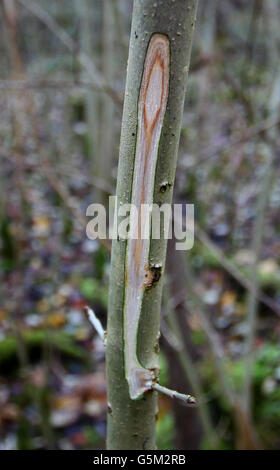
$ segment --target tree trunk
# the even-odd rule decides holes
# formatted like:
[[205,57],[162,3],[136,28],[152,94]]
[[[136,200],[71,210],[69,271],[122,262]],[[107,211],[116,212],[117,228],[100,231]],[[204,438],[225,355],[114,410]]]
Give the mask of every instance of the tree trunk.
[[[171,203],[178,150],[186,83],[198,0],[169,0],[153,2],[149,0],[135,0],[133,14],[121,139],[117,190],[118,206],[132,202],[138,207],[143,203]],[[166,240],[161,236],[161,240],[127,240],[119,238],[113,241],[109,301],[107,344],[108,422],[107,449],[155,449],[155,426],[157,410],[157,394],[150,390],[153,372],[157,367],[159,323],[162,288],[162,273],[164,269],[166,250]]]
[[[196,361],[197,355],[194,346],[190,338],[190,328],[186,319],[185,294],[187,286],[184,259],[181,252],[175,250],[175,240],[171,239],[168,245],[167,256],[167,265],[169,293],[176,300],[176,304],[172,313],[175,317],[176,325],[180,331],[180,337],[183,341],[183,348],[186,350],[191,361]],[[173,406],[176,432],[175,436],[176,450],[191,450],[199,449],[201,444],[203,431],[199,417],[199,412],[202,409],[187,407],[178,400],[173,400]],[[177,390],[185,390],[189,393],[193,394],[198,397],[198,389],[192,385],[197,381],[185,371],[180,360],[180,355],[163,337],[163,346],[167,356],[170,381],[170,388]],[[210,419],[207,413],[206,420],[206,430],[207,438],[211,432]],[[184,357],[185,362],[188,358]]]
[[[112,185],[112,167],[115,162],[113,158],[114,150],[114,116],[115,106],[111,98],[104,94],[102,96],[100,110],[100,122],[99,127],[100,131],[99,152],[97,156],[96,163],[95,175],[99,178],[101,182],[105,181]],[[116,51],[115,46],[115,23],[113,1],[111,0],[107,0],[102,3],[102,71],[107,83],[113,85],[115,72],[115,55]],[[106,207],[108,196],[105,191],[99,191],[97,202],[103,203]]]
[[[86,90],[86,117],[88,128],[88,151],[93,175],[95,174],[95,170],[98,163],[98,134],[99,126],[98,115],[99,101],[97,92],[90,89]],[[95,40],[97,35],[93,33],[93,15],[96,15],[98,5],[96,0],[92,1],[88,0],[76,0],[76,8],[80,21],[80,42],[81,52],[92,58],[93,56],[93,45],[91,39],[93,35]],[[85,71],[84,73],[86,77]]]

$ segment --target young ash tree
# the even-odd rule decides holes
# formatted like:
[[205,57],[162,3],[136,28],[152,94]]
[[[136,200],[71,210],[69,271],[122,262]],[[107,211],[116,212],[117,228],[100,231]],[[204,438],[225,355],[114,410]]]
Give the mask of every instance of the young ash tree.
[[[189,63],[197,9],[197,0],[135,0],[134,4],[123,115],[117,188],[117,202],[120,208],[127,204],[134,204],[138,209],[143,204],[171,204]],[[139,228],[147,223],[144,215],[138,215],[136,221],[130,213],[130,240],[119,238],[113,241],[107,334],[107,349],[108,419],[107,448],[112,450],[123,449],[155,449],[155,427],[157,411],[157,390],[162,390],[158,383],[158,347],[161,300],[166,250],[166,240],[161,232],[161,239],[137,239]],[[171,396],[181,396],[175,392],[170,392]]]

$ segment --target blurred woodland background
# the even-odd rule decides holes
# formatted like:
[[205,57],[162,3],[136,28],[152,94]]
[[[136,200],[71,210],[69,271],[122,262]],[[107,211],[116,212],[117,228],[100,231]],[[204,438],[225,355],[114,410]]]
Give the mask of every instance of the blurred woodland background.
[[[106,389],[103,344],[83,313],[84,306],[90,305],[105,327],[109,273],[110,243],[86,239],[86,208],[93,202],[107,203],[108,195],[115,192],[121,119],[133,0],[1,0],[0,11],[0,290],[0,449],[85,449],[104,448],[106,428]],[[195,204],[195,247],[189,252],[176,252],[171,241],[169,248],[162,313],[161,358],[161,383],[182,392],[192,393],[201,400],[198,408],[189,408],[160,396],[157,429],[158,449],[280,449],[280,217],[279,116],[280,94],[280,0],[200,0],[184,117],[174,198],[178,202]]]

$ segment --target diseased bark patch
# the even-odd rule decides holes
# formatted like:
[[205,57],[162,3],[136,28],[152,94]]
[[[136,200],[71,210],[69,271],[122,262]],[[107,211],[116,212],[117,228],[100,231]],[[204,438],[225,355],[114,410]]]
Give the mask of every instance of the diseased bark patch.
[[159,280],[161,276],[162,270],[162,265],[160,264],[154,264],[156,265],[151,265],[148,269],[146,266],[146,270],[144,286],[147,288],[150,288],[154,286]]
[[155,33],[150,40],[145,60],[138,104],[138,127],[131,202],[138,209],[137,222],[130,215],[130,237],[127,242],[126,257],[126,277],[124,311],[124,341],[126,377],[129,385],[130,396],[133,400],[148,390],[151,377],[151,373],[141,366],[137,358],[137,333],[142,304],[144,289],[153,287],[159,280],[161,275],[161,265],[149,266],[149,255],[150,239],[141,239],[141,228],[149,227],[150,215],[141,213],[141,204],[153,204],[154,184],[156,167],[158,156],[158,149],[168,97],[170,65],[169,39],[164,35]]

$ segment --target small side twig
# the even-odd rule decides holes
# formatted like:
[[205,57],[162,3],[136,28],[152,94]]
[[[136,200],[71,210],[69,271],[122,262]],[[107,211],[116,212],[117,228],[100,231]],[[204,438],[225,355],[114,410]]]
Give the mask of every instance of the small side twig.
[[187,394],[183,394],[173,390],[167,388],[157,383],[153,384],[153,389],[172,398],[178,399],[184,402],[185,404],[190,405],[194,405],[198,402],[195,400],[197,399],[192,396]]
[[100,321],[96,316],[93,310],[86,306],[85,308],[85,312],[89,321],[96,331],[104,343],[105,333]]

